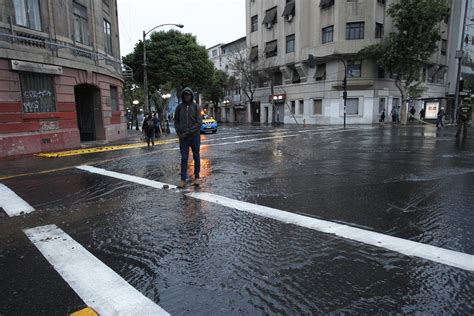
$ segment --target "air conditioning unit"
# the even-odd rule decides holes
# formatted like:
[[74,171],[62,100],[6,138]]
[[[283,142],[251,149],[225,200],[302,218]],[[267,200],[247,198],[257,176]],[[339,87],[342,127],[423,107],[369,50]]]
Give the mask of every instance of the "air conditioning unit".
[[267,23],[267,28],[270,29],[272,28],[273,24],[271,23]]
[[293,20],[294,16],[291,14],[287,16],[287,21],[290,22]]

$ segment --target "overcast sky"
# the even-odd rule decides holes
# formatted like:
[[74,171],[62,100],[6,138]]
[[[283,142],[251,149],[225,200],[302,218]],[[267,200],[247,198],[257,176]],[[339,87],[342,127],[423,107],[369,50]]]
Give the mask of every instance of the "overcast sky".
[[[160,24],[169,23],[184,24],[183,32],[194,34],[200,44],[209,47],[213,46],[220,43],[228,43],[241,37],[245,36],[245,4],[244,0],[118,0],[119,20],[121,51],[122,57],[132,51],[135,45],[142,36],[143,30],[148,30]],[[165,30],[170,28],[168,26],[162,29]]]

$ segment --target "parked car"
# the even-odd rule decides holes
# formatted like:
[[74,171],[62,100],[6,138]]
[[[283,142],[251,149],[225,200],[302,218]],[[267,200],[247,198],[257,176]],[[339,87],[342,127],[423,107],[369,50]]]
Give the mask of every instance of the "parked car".
[[203,121],[200,129],[201,133],[204,133],[211,132],[214,134],[216,133],[218,128],[218,124],[216,120],[213,118],[207,115],[203,115]]

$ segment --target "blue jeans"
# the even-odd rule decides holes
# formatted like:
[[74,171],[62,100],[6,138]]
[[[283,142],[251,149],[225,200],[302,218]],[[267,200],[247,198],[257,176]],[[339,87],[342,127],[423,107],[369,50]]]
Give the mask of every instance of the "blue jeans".
[[189,153],[189,149],[191,148],[193,154],[194,164],[194,177],[198,179],[200,172],[200,134],[198,133],[194,135],[179,140],[181,156],[181,180],[186,181],[187,177],[187,172]]

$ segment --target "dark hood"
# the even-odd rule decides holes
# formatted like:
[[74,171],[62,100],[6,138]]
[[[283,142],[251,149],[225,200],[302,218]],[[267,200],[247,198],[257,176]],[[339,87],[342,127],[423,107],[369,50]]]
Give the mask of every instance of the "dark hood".
[[194,103],[194,93],[192,89],[188,87],[187,87],[183,89],[181,93],[181,98],[183,101],[183,96],[185,92],[190,92],[192,97],[191,102],[192,103]]

